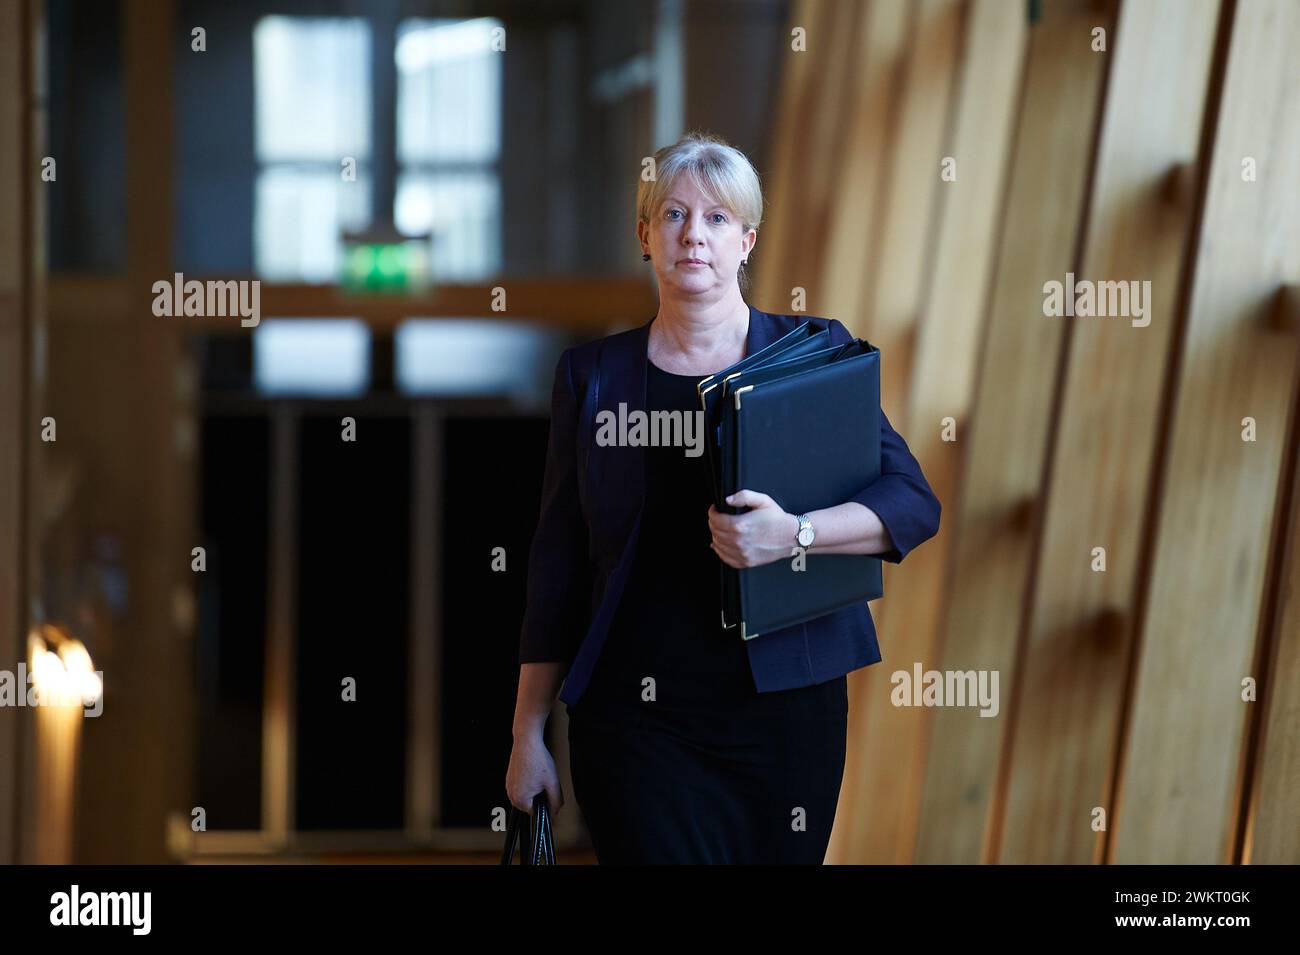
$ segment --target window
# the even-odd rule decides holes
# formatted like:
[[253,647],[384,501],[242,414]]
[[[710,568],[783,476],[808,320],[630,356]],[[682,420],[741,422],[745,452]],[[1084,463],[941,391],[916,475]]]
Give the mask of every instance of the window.
[[370,348],[370,331],[362,319],[268,319],[260,322],[253,334],[253,366],[256,389],[265,394],[353,396],[362,394],[369,386]]
[[550,373],[562,344],[558,335],[522,322],[481,319],[412,319],[401,324],[394,334],[395,378],[400,391],[414,396],[508,395],[523,403],[536,402],[549,397]]
[[501,266],[500,188],[498,166],[501,144],[501,53],[492,49],[493,31],[504,27],[498,19],[480,18],[471,20],[411,19],[399,25],[395,53],[397,72],[397,174],[394,222],[400,231],[410,234],[431,233],[432,278],[470,282],[499,273]]
[[[364,227],[370,220],[369,166],[371,133],[370,26],[363,18],[336,19],[271,16],[259,20],[254,29],[255,154],[258,167],[254,201],[254,262],[257,275],[277,281],[334,282],[340,273],[341,231]],[[356,159],[356,181],[344,179],[342,160]]]
[[[502,256],[499,164],[501,144],[502,54],[493,48],[494,30],[505,28],[497,18],[403,20],[395,33],[393,66],[396,72],[396,155],[374,155],[370,136],[375,94],[371,73],[371,26],[365,19],[269,16],[259,20],[254,31],[255,145],[258,169],[254,203],[254,261],[257,274],[274,281],[327,283],[337,281],[341,272],[341,232],[359,230],[391,214],[393,224],[404,234],[429,235],[430,276],[435,280],[477,281],[500,273]],[[371,170],[374,163],[395,170],[393,210],[371,210]],[[356,160],[355,182],[342,177],[344,158]]]

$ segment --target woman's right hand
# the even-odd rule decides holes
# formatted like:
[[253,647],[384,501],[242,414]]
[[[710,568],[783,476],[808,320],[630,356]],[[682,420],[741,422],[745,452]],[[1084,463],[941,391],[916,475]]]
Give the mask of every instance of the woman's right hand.
[[506,791],[511,803],[517,808],[532,815],[534,794],[544,790],[547,794],[548,806],[552,817],[556,816],[564,803],[563,793],[553,759],[546,747],[542,732],[538,731],[515,738],[510,758],[506,779]]

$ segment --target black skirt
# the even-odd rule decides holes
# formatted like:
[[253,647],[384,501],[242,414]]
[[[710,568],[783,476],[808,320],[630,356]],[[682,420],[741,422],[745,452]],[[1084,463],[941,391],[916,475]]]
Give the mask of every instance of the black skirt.
[[[709,546],[707,461],[690,446],[646,447],[646,496],[635,560],[593,676],[576,705],[568,706],[570,769],[576,798],[600,864],[693,863],[822,863],[830,839],[845,762],[848,705],[846,676],[808,687],[764,693],[756,691],[744,643],[735,629],[722,630],[720,618],[720,560]],[[695,377],[671,374],[649,364],[646,408],[692,413],[699,408]]]

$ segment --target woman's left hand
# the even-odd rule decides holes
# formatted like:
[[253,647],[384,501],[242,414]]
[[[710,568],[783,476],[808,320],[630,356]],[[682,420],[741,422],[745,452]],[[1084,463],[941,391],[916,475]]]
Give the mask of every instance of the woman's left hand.
[[726,564],[738,569],[763,565],[792,554],[796,546],[797,518],[783,510],[769,495],[745,488],[726,498],[727,503],[739,507],[750,507],[748,512],[736,515],[722,514],[711,504],[707,513],[713,540],[710,546]]

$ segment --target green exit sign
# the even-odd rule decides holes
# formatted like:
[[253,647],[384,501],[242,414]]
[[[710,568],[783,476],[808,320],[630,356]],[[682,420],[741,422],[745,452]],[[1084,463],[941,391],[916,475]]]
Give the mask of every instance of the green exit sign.
[[346,244],[342,284],[352,291],[406,292],[422,288],[427,282],[427,248],[422,242],[361,242]]

